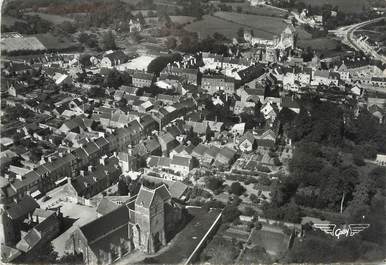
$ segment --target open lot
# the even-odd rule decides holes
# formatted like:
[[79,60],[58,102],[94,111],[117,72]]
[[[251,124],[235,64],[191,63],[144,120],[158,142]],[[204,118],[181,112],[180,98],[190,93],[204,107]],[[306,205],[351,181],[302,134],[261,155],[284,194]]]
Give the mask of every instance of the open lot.
[[138,70],[142,70],[147,71],[147,67],[152,60],[156,58],[155,56],[147,55],[142,55],[124,64],[122,64],[116,67],[117,69],[122,71],[125,70],[129,69]]

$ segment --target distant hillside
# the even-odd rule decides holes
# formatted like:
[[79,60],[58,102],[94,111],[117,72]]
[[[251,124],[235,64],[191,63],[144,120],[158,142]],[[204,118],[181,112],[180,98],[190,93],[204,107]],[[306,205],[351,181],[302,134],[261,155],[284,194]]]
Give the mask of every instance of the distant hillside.
[[338,6],[341,11],[351,13],[356,13],[360,12],[365,8],[369,7],[371,1],[367,0],[298,0],[308,5],[317,6],[321,6],[325,4],[329,4],[333,6]]

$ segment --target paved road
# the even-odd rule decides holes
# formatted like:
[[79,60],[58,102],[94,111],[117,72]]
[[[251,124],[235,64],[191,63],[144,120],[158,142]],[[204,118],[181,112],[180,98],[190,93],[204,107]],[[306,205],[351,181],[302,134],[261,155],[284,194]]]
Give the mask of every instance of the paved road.
[[361,28],[366,26],[380,21],[386,19],[386,17],[382,17],[378,18],[363,22],[347,26],[342,27],[335,30],[329,32],[333,33],[339,37],[341,37],[343,42],[346,43],[355,49],[355,50],[362,51],[366,54],[369,54],[376,59],[386,63],[386,58],[383,56],[378,54],[373,48],[369,46],[365,46],[359,42],[357,38],[354,35],[355,31],[356,31]]

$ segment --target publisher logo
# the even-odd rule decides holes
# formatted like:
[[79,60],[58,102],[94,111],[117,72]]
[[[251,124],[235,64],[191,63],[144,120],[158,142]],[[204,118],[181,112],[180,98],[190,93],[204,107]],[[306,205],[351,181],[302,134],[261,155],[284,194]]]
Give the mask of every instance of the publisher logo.
[[338,226],[334,224],[314,224],[313,227],[321,230],[327,234],[328,234],[339,239],[342,237],[352,237],[364,230],[368,228],[371,224],[353,224]]

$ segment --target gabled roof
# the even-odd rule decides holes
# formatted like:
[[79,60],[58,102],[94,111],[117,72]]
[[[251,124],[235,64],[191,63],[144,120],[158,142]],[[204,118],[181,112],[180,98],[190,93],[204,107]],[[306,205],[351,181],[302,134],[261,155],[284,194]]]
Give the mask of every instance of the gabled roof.
[[94,154],[95,153],[99,151],[99,149],[98,145],[97,145],[93,142],[88,142],[87,144],[83,145],[83,149],[85,150],[88,155]]
[[119,208],[119,205],[111,201],[107,198],[103,198],[98,205],[96,211],[98,214],[105,215],[118,208]]
[[191,159],[186,157],[182,157],[177,155],[174,155],[171,161],[171,165],[172,164],[180,166],[189,167]]
[[206,145],[199,143],[201,144],[199,144],[193,149],[192,154],[199,155],[201,156],[204,155],[204,154],[208,148]]
[[109,143],[104,137],[100,137],[95,140],[94,141],[96,145],[100,148],[101,148],[109,144]]
[[269,129],[263,133],[259,138],[261,139],[265,139],[269,137],[273,137],[271,138],[276,139],[276,133],[274,132],[270,129]]
[[22,200],[12,206],[11,208],[7,209],[7,212],[11,219],[15,220],[28,214],[28,213],[32,213],[37,208],[39,208],[39,204],[31,197],[27,195],[22,198]]
[[113,230],[121,226],[128,224],[129,220],[129,209],[124,205],[118,208],[95,220],[91,222],[86,224],[79,228],[87,240],[89,245],[95,242],[102,237],[108,234]]
[[225,147],[221,149],[220,150],[216,157],[216,160],[224,160],[228,161],[232,160],[235,155],[236,155],[236,151],[231,149],[227,147]]
[[156,196],[159,196],[164,202],[172,198],[169,191],[164,184],[154,189],[150,189],[145,187],[142,185],[136,199],[135,204],[137,206],[145,207],[146,208],[150,208],[151,205],[153,201]]
[[241,144],[246,140],[253,144],[255,142],[255,138],[253,134],[250,132],[245,133],[240,139],[239,142]]

